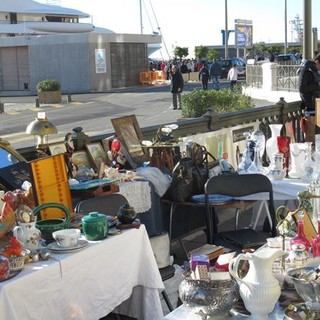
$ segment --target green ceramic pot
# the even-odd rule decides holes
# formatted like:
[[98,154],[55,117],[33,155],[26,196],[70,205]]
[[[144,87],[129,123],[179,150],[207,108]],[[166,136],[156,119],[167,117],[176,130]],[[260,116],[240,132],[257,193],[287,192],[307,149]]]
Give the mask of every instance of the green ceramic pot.
[[92,212],[82,218],[82,230],[87,240],[95,241],[96,240],[101,240],[107,238],[108,234],[108,223],[107,216],[103,214],[101,214],[97,212]]

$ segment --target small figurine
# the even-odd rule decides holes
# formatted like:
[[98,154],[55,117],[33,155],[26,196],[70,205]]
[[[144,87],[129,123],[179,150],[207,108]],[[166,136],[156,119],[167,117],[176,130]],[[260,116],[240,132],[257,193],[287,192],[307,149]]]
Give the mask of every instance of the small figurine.
[[74,151],[74,148],[72,139],[72,135],[71,133],[67,133],[64,139],[64,143],[66,148],[66,151],[64,155],[65,156],[65,160],[68,170],[68,174],[69,178],[74,178],[74,172],[78,171],[77,170],[76,166],[73,162],[72,160],[72,156]]

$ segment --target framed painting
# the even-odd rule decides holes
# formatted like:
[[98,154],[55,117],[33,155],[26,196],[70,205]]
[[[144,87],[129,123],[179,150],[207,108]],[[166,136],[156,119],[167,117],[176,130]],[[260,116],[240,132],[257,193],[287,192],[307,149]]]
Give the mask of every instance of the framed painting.
[[137,165],[141,165],[148,160],[147,150],[141,146],[141,140],[143,139],[142,134],[135,115],[131,115],[122,117],[111,119],[117,137],[128,152],[132,159]]
[[91,167],[90,161],[88,155],[86,151],[75,151],[72,155],[72,162],[77,166],[77,170],[78,170],[85,167],[90,169]]
[[49,145],[49,149],[52,156],[55,155],[62,153],[65,153],[66,151],[66,147],[64,143],[54,143]]
[[94,143],[89,143],[85,145],[87,152],[91,161],[94,165],[95,169],[99,170],[98,169],[100,168],[101,164],[104,164],[109,161],[106,153],[103,148],[101,143],[100,142],[96,142]]

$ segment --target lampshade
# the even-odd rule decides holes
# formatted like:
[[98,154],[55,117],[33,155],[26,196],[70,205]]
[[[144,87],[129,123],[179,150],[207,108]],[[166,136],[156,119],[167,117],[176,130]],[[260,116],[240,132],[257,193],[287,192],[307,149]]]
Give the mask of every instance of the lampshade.
[[38,117],[27,126],[26,131],[27,134],[31,134],[37,136],[44,136],[57,133],[58,132],[56,126],[50,121],[45,117],[45,113],[38,113]]

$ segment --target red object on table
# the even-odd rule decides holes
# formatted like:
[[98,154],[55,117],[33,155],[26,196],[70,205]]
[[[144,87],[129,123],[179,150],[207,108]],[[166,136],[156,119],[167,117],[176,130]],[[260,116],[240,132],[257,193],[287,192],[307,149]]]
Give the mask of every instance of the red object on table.
[[284,159],[285,159],[284,163],[284,167],[287,171],[289,168],[289,162],[290,150],[290,146],[291,138],[288,136],[278,136],[277,139],[278,146],[279,152],[284,154]]

